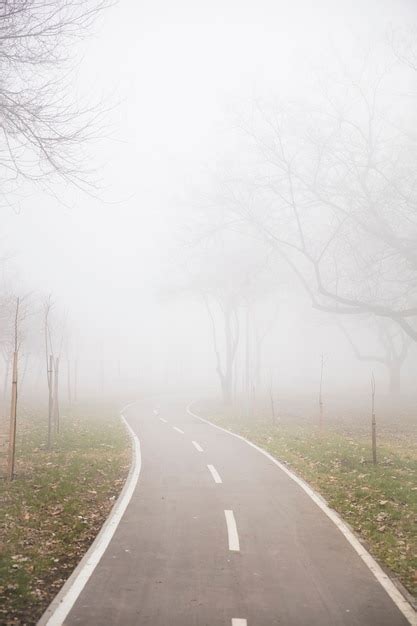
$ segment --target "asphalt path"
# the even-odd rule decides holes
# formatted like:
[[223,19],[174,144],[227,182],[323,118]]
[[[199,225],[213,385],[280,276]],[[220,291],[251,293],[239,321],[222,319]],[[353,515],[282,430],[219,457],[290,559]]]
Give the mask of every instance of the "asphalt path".
[[183,403],[154,401],[132,405],[125,413],[128,422],[140,439],[142,456],[140,477],[129,504],[108,547],[65,620],[65,625],[142,626],[404,626],[409,623],[377,580],[340,531],[301,487],[267,458],[244,442],[189,415]]

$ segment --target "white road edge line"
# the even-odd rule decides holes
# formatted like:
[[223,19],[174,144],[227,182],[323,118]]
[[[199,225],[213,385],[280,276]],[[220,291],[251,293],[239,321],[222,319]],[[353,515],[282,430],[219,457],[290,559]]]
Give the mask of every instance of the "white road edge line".
[[179,428],[175,426],[173,426],[173,429],[182,434],[184,434],[184,431]]
[[192,441],[192,443],[197,450],[197,451],[201,452],[205,451],[203,449],[198,442],[194,441]]
[[229,550],[239,552],[240,550],[239,538],[238,536],[237,527],[233,511],[231,510],[224,510],[226,521],[228,534]]
[[131,403],[123,408],[120,414],[122,420],[126,427],[132,443],[132,464],[123,489],[98,535],[70,577],[48,607],[36,626],[62,626],[66,618],[99,562],[108,546],[131,499],[138,481],[141,469],[141,452],[139,439],[128,423],[123,413],[130,406],[135,403]]
[[189,403],[187,411],[190,415],[211,426],[241,440],[265,456],[277,466],[304,490],[304,491],[338,528],[381,585],[398,608],[409,622],[411,626],[417,626],[417,613],[411,605],[380,566],[364,547],[342,519],[334,510],[330,508],[324,498],[316,492],[304,481],[283,464],[267,452],[258,446],[242,436],[227,430],[194,413],[190,408],[193,403]]
[[247,621],[246,619],[238,618],[232,618],[232,626],[247,626]]
[[167,420],[163,418],[159,418],[160,420],[161,421],[165,423],[167,423]]
[[215,482],[215,483],[220,484],[222,483],[222,480],[219,474],[213,465],[208,464],[207,466]]

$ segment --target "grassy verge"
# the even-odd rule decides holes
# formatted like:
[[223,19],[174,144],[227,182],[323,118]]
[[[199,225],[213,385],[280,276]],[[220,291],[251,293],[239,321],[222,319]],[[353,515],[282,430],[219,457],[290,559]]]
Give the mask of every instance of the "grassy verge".
[[96,535],[108,514],[124,482],[130,463],[130,449],[125,431],[114,410],[109,409],[79,411],[74,415],[61,418],[61,433],[56,436],[53,451],[45,449],[46,433],[45,417],[30,415],[20,419],[18,432],[16,478],[14,482],[0,481],[0,623],[14,625],[34,624],[72,571]]
[[417,449],[415,437],[400,438],[388,432],[380,436],[378,452],[380,461],[375,468],[370,462],[371,456],[369,436],[365,438],[360,432],[341,433],[330,429],[321,435],[311,426],[288,423],[281,423],[275,427],[262,420],[249,421],[215,412],[207,415],[211,420],[242,435],[261,446],[277,458],[285,462],[325,497],[331,507],[335,509],[367,544],[368,549],[380,562],[389,568],[415,599],[417,592]]

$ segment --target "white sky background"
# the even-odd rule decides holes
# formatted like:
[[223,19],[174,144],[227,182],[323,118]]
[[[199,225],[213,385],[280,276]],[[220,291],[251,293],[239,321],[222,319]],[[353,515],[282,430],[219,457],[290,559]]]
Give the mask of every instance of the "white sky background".
[[80,343],[105,344],[104,353],[117,354],[117,345],[129,347],[131,359],[150,342],[151,333],[164,334],[160,325],[160,306],[155,305],[151,293],[158,287],[171,260],[172,234],[180,199],[190,183],[198,180],[200,170],[213,165],[228,141],[228,127],[233,104],[262,91],[301,90],[309,79],[312,67],[322,67],[333,45],[351,53],[355,48],[356,34],[363,39],[375,39],[391,25],[404,26],[417,21],[417,4],[412,0],[309,1],[163,0],[122,0],[101,19],[95,36],[88,41],[78,72],[78,94],[119,104],[108,115],[110,137],[91,146],[92,164],[100,166],[105,183],[98,200],[58,187],[56,191],[62,202],[36,191],[22,199],[20,215],[3,208],[3,245],[11,252],[24,280],[33,289],[51,292],[79,329]]

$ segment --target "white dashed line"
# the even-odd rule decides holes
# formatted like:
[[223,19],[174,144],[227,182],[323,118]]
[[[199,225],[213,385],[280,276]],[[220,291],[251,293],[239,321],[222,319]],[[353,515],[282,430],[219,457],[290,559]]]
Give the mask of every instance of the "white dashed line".
[[247,621],[246,619],[238,618],[232,618],[232,626],[247,626]]
[[193,441],[192,442],[192,443],[196,449],[197,451],[201,452],[205,451],[203,449],[197,442]]
[[224,512],[225,514],[228,534],[229,550],[232,551],[240,551],[239,539],[237,529],[235,518],[232,510],[225,510]]
[[173,429],[182,434],[184,434],[184,431],[179,428],[175,426],[174,425]]
[[213,465],[207,465],[208,468],[215,482],[219,484],[222,483],[222,479]]
[[161,422],[166,423],[167,423],[167,420],[163,418],[159,418]]

